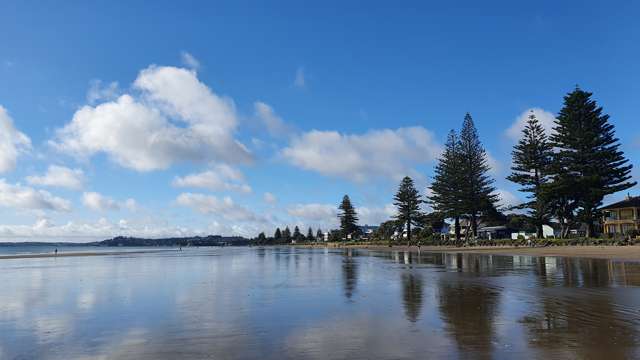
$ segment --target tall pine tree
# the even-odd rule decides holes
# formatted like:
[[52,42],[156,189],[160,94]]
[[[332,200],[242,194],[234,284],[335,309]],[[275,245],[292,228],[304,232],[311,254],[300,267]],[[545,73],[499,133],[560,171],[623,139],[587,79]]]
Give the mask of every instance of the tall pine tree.
[[280,228],[278,228],[280,227],[276,228],[274,235],[274,240],[277,244],[278,243],[282,240],[282,234]]
[[307,241],[310,242],[314,241],[314,237],[312,228],[310,227],[309,226],[306,238]]
[[348,195],[344,195],[343,199],[339,207],[340,211],[338,215],[340,222],[340,228],[343,238],[347,239],[350,234],[353,237],[357,235],[359,231],[358,224],[357,226],[358,219],[356,211],[352,204]]
[[602,113],[602,108],[597,105],[596,101],[591,99],[592,94],[577,88],[564,97],[564,105],[557,117],[555,131],[550,138],[553,145],[556,149],[555,166],[557,178],[561,180],[572,179],[573,185],[573,196],[578,208],[578,219],[587,225],[587,238],[595,234],[594,223],[600,214],[598,210],[602,203],[604,196],[633,187],[636,183],[631,180],[631,167],[620,148],[619,140],[615,136],[614,126],[609,123],[609,116]]
[[460,163],[460,168],[462,177],[461,182],[461,189],[460,199],[462,212],[467,215],[471,224],[472,233],[475,238],[477,234],[478,219],[485,211],[492,209],[499,198],[495,193],[494,181],[488,174],[490,169],[486,152],[480,141],[473,121],[471,116],[468,112],[465,117],[459,139]]
[[415,188],[413,180],[406,175],[401,182],[398,190],[394,198],[394,204],[397,208],[398,212],[395,218],[398,222],[406,226],[407,232],[407,245],[411,244],[411,225],[417,225],[421,214],[420,209],[421,197],[419,193]]
[[539,239],[543,237],[543,225],[548,223],[551,215],[551,206],[544,196],[544,187],[549,181],[549,175],[551,171],[551,162],[553,154],[552,146],[549,142],[544,129],[535,116],[532,110],[525,126],[522,132],[522,137],[514,147],[512,154],[512,172],[506,179],[521,185],[520,191],[528,193],[528,201],[516,207],[522,209],[529,209],[529,213],[536,228],[536,232]]
[[447,138],[444,151],[435,168],[435,175],[432,183],[430,187],[431,193],[428,200],[434,210],[445,217],[454,219],[456,241],[460,242],[461,189],[462,189],[459,145],[457,135],[455,131],[451,130]]

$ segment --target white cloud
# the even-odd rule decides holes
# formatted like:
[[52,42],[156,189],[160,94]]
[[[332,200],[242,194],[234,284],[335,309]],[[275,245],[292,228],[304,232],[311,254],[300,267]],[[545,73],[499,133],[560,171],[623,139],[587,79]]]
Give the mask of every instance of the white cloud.
[[336,224],[338,211],[337,206],[328,204],[309,203],[311,204],[296,204],[287,210],[288,214],[297,218],[304,220],[312,221],[320,223],[325,223]]
[[216,161],[233,163],[238,162],[244,163],[252,161],[252,156],[246,147],[234,138],[237,119],[233,101],[214,94],[209,88],[198,80],[195,72],[180,68],[151,66],[141,71],[133,86],[142,93],[138,98],[128,94],[121,95],[118,99],[95,106],[84,106],[75,113],[71,122],[57,132],[56,139],[50,142],[57,149],[81,158],[89,157],[97,153],[105,153],[115,162],[122,166],[140,171],[148,171],[167,168],[176,162],[203,162]]
[[500,207],[509,207],[518,205],[523,202],[516,196],[516,195],[509,191],[504,189],[497,189],[496,192],[499,195],[500,199],[498,203],[499,208]]
[[214,214],[218,216],[222,219],[230,221],[237,221],[241,222],[248,221],[262,221],[263,219],[248,209],[235,203],[230,197],[225,197],[221,199],[214,196],[195,193],[182,193],[177,197],[176,202],[179,205],[187,207],[206,215]]
[[194,70],[198,70],[200,67],[200,63],[193,55],[188,52],[182,50],[181,55],[181,60],[183,64],[189,68]]
[[504,169],[502,163],[497,159],[488,151],[486,152],[487,156],[487,163],[489,167],[489,173],[497,177],[501,177],[501,175]]
[[325,175],[339,177],[358,182],[362,182],[373,177],[384,177],[397,180],[407,175],[417,175],[413,166],[433,161],[441,153],[441,148],[430,131],[422,127],[408,127],[408,128],[373,130],[361,135],[347,135],[332,131],[321,131],[313,130],[293,139],[288,147],[282,151],[283,156],[293,165]]
[[138,210],[138,205],[135,199],[131,198],[128,198],[123,204],[123,206],[128,210],[132,212],[134,212]]
[[394,217],[397,213],[396,207],[392,204],[388,204],[382,207],[360,207],[356,208],[359,219],[359,224],[377,225]]
[[86,97],[89,104],[94,104],[100,101],[109,101],[117,98],[119,94],[119,88],[117,82],[112,82],[103,86],[102,80],[95,79],[90,82],[90,87],[87,93]]
[[13,124],[13,121],[4,107],[0,105],[0,173],[8,172],[14,169],[19,155],[31,148],[31,141],[29,137],[15,128]]
[[296,71],[296,72],[294,80],[293,85],[298,88],[305,88],[306,84],[305,74],[304,69],[303,67],[298,67]]
[[506,136],[510,139],[514,141],[518,141],[522,135],[522,131],[525,127],[528,119],[531,112],[532,111],[545,130],[546,134],[549,136],[552,132],[553,128],[555,125],[555,115],[547,111],[540,108],[532,108],[526,110],[517,117],[514,122],[505,132]]
[[249,193],[252,191],[251,187],[247,185],[241,172],[225,164],[220,164],[215,166],[212,170],[194,174],[190,174],[183,177],[175,177],[171,185],[178,187],[185,187],[204,188],[216,191],[234,191],[238,192]]
[[267,204],[271,204],[272,205],[277,203],[277,197],[273,194],[269,192],[265,192],[263,196],[263,199]]
[[85,192],[83,194],[82,201],[85,206],[90,209],[95,211],[118,210],[120,209],[120,205],[116,201],[111,198],[96,192]]
[[254,103],[255,113],[256,117],[262,122],[264,126],[267,130],[270,135],[274,137],[287,137],[293,133],[293,128],[286,123],[283,119],[276,114],[272,107],[267,104],[259,101]]
[[39,238],[49,241],[61,241],[65,242],[72,241],[96,241],[119,236],[129,236],[149,238],[194,236],[199,235],[207,235],[207,231],[199,231],[182,227],[170,226],[163,221],[135,220],[120,219],[114,222],[101,218],[94,222],[83,222],[71,221],[59,225],[46,218],[40,218],[32,225],[0,225],[0,241],[23,241],[27,239]]
[[48,192],[43,190],[36,190],[30,187],[23,186],[20,184],[13,185],[7,183],[5,179],[0,179],[0,206],[9,207],[24,210],[47,210],[63,212],[67,212],[71,210],[71,204],[68,200],[55,196]]
[[26,177],[27,182],[32,185],[59,187],[75,190],[81,189],[83,186],[85,181],[84,172],[80,169],[72,169],[62,166],[54,165],[50,165],[44,175],[40,176],[30,176]]

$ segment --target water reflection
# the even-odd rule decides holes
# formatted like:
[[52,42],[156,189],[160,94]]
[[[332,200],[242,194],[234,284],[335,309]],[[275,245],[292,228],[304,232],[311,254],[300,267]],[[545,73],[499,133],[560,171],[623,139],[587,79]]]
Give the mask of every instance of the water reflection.
[[354,257],[356,253],[354,250],[350,249],[346,250],[342,261],[342,268],[344,287],[344,293],[346,298],[350,300],[355,292],[357,284],[358,270],[358,266],[357,261]]
[[0,359],[27,358],[57,359],[98,358],[164,359],[169,358],[355,359],[406,358],[492,358],[639,358],[640,337],[640,263],[588,259],[443,253],[382,252],[358,250],[258,247],[254,248],[186,249],[180,253],[149,254],[80,258],[0,260]]
[[448,331],[456,342],[460,350],[465,353],[474,354],[474,358],[485,359],[491,358],[494,332],[494,322],[500,298],[499,294],[496,290],[474,284],[467,284],[461,281],[448,281],[440,280],[438,284],[439,311]]
[[423,295],[423,281],[421,275],[410,272],[402,274],[402,286],[403,302],[406,316],[409,321],[416,322],[420,315],[422,309]]

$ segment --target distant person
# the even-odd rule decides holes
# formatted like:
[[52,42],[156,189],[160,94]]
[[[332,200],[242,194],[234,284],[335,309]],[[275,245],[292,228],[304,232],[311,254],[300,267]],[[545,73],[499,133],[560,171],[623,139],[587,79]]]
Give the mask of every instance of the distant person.
[[55,256],[57,256],[58,250],[59,249],[55,248],[54,253]]

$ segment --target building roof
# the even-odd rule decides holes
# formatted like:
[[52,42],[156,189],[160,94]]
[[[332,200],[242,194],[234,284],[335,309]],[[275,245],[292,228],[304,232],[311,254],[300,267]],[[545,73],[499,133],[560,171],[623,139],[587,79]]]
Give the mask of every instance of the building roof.
[[640,196],[633,197],[629,196],[624,200],[605,206],[601,208],[601,210],[605,210],[623,208],[636,207],[640,207]]

